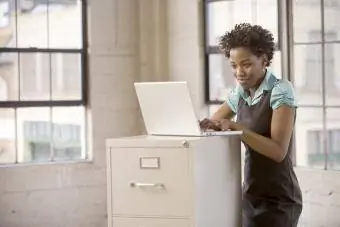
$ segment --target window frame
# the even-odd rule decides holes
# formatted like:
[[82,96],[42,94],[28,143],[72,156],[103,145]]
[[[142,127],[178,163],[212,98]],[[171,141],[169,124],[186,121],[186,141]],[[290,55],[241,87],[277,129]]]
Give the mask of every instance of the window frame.
[[[281,55],[281,70],[283,79],[287,79],[294,83],[294,67],[293,32],[293,14],[291,13],[293,9],[293,0],[277,0],[278,14],[278,39],[275,47],[275,51],[280,51]],[[208,3],[212,2],[221,1],[227,1],[225,0],[203,0],[203,29],[204,51],[204,84],[205,82],[204,91],[204,101],[206,105],[210,107],[220,105],[224,102],[222,101],[218,101],[210,100],[210,96],[209,81],[210,78],[209,73],[209,65],[208,38],[208,30],[209,32],[208,23]],[[292,161],[295,167],[296,165],[296,140],[295,129],[292,136]]]
[[[82,47],[78,49],[74,48],[43,48],[29,47],[25,48],[19,47],[0,47],[0,52],[21,54],[22,53],[39,53],[52,54],[56,53],[65,54],[79,54],[81,59],[81,98],[78,100],[44,100],[30,101],[22,100],[18,97],[19,100],[7,101],[0,101],[0,108],[8,108],[31,107],[52,107],[75,106],[86,106],[88,102],[88,74],[89,70],[88,65],[88,49],[89,45],[88,30],[88,19],[87,4],[87,0],[80,0],[81,2],[82,42]],[[15,0],[15,7],[17,7],[17,0]],[[18,81],[20,86],[20,75]],[[52,91],[50,89],[50,96]]]
[[[306,105],[302,103],[298,105],[298,108],[311,109],[319,109],[321,114],[317,121],[320,122],[320,130],[322,133],[320,145],[324,148],[318,152],[324,156],[325,163],[324,164],[323,170],[327,170],[332,168],[330,165],[332,162],[330,155],[332,155],[329,143],[332,139],[328,132],[333,129],[327,121],[328,111],[333,110],[340,110],[340,105],[327,103],[326,97],[332,93],[334,88],[328,86],[331,81],[326,81],[327,65],[327,45],[340,43],[340,37],[333,39],[327,39],[327,23],[325,17],[325,12],[327,7],[339,7],[339,4],[335,4],[336,1],[319,0],[314,2],[319,4],[321,16],[321,40],[301,42],[295,41],[294,32],[293,13],[294,5],[294,0],[278,0],[278,41],[277,50],[281,52],[281,63],[282,77],[291,81],[295,86],[294,75],[295,71],[294,62],[294,48],[296,44],[307,45],[319,44],[321,47],[321,54],[320,52],[322,76],[320,80],[322,87],[322,91],[319,92],[322,96],[322,103],[320,104]],[[205,82],[204,93],[205,104],[209,106],[209,110],[214,107],[223,103],[223,101],[218,101],[210,100],[210,94],[209,55],[219,53],[217,46],[209,46],[208,4],[213,2],[224,1],[228,0],[203,0],[203,19],[204,59],[204,78]],[[292,154],[293,164],[298,167],[296,160],[297,155],[296,150],[296,130],[293,131],[292,144],[293,145]],[[309,3],[306,1],[301,1],[300,4]],[[338,87],[335,92],[340,92]],[[334,53],[334,59],[337,53]],[[297,124],[294,128],[298,128]],[[336,73],[332,76],[335,77]]]
[[[219,105],[223,103],[225,101],[221,100],[211,100],[210,97],[210,73],[209,60],[209,56],[215,54],[219,54],[223,55],[223,53],[219,50],[218,46],[210,46],[209,43],[209,25],[208,27],[209,21],[209,14],[208,5],[215,2],[231,1],[229,0],[203,0],[203,32],[204,54],[204,101],[206,105]],[[281,35],[280,37],[281,31],[281,20],[280,11],[279,7],[282,0],[276,0],[277,2],[278,7],[277,11],[278,15],[278,39],[276,43],[275,42],[275,47],[274,51],[281,51]],[[283,67],[282,65],[281,70],[281,72]]]
[[[54,107],[84,107],[84,111],[86,111],[86,107],[88,103],[88,95],[89,56],[89,51],[88,53],[89,46],[88,23],[88,0],[79,0],[79,4],[81,15],[81,47],[77,48],[48,48],[26,47],[0,47],[0,52],[11,54],[11,53],[18,54],[28,53],[32,54],[41,53],[49,54],[49,61],[51,64],[52,54],[75,54],[79,56],[80,60],[80,97],[79,99],[65,100],[52,100],[52,75],[49,73],[50,84],[49,95],[50,97],[45,100],[20,100],[20,72],[18,78],[18,82],[19,89],[18,100],[0,101],[0,110],[12,109],[14,111],[15,135],[14,141],[15,145],[14,154],[14,161],[2,163],[0,165],[5,165],[22,164],[33,163],[31,164],[41,163],[45,164],[52,163],[69,162],[66,160],[57,160],[51,147],[50,158],[48,161],[38,162],[18,162],[18,139],[17,130],[18,119],[17,112],[19,108],[40,107],[44,107],[48,108],[51,116]],[[87,149],[87,144],[85,141],[85,154],[82,153],[80,158],[72,161],[80,162],[88,160],[90,158],[90,154]],[[85,118],[84,125],[85,137],[87,133],[86,113],[84,113]],[[18,0],[13,0],[14,9],[17,9],[18,5]],[[17,21],[18,13],[15,11],[15,18],[13,23],[17,26]],[[52,117],[49,121],[50,124],[54,124]],[[47,8],[49,5],[49,0],[47,0]],[[52,137],[50,143],[53,143]]]
[[[327,111],[331,109],[340,109],[340,105],[333,105],[327,104],[326,97],[335,89],[332,87],[328,87],[330,82],[326,80],[327,67],[326,69],[327,61],[327,55],[326,53],[327,49],[327,45],[332,44],[340,44],[340,37],[336,38],[336,40],[327,40],[326,37],[331,31],[326,30],[325,13],[325,9],[330,6],[334,6],[338,7],[338,4],[330,4],[324,0],[319,0],[318,4],[320,8],[321,26],[321,32],[320,30],[321,39],[316,41],[292,41],[291,47],[293,50],[296,45],[321,45],[321,85],[322,87],[320,93],[322,97],[322,104],[316,104],[311,105],[301,104],[297,106],[300,108],[320,109],[322,112],[322,117],[320,120],[322,127],[320,131],[322,132],[322,139],[321,141],[323,149],[321,152],[324,156],[325,161],[323,170],[329,170],[330,167],[329,164],[331,162],[329,157],[331,152],[329,144],[331,139],[328,132],[333,129],[328,127],[327,118]],[[293,11],[293,3],[291,7],[292,13]],[[335,58],[336,54],[335,52],[333,57]],[[293,17],[293,12],[290,16]],[[293,29],[294,24],[291,24]],[[292,1],[294,0],[287,0]]]

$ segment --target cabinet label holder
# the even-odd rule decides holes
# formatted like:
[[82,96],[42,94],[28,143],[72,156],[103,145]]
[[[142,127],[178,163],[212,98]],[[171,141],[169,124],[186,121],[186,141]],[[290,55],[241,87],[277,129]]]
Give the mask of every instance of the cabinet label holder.
[[140,157],[139,160],[140,169],[160,169],[160,157]]

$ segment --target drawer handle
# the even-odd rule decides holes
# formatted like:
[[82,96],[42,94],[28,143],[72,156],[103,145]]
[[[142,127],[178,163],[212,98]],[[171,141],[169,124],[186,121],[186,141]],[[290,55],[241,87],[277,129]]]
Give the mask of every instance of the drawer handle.
[[143,183],[135,182],[131,182],[130,185],[130,187],[136,188],[134,187],[145,188],[150,187],[154,188],[158,188],[162,189],[165,188],[164,184],[160,183]]

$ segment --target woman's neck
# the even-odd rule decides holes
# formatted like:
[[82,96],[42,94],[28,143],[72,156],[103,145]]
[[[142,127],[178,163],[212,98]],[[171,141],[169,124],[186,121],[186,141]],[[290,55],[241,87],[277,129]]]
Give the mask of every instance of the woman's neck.
[[256,91],[259,87],[265,78],[267,71],[267,69],[266,69],[263,76],[260,78],[259,78],[254,87],[250,88],[249,89],[249,93],[251,97],[254,97]]

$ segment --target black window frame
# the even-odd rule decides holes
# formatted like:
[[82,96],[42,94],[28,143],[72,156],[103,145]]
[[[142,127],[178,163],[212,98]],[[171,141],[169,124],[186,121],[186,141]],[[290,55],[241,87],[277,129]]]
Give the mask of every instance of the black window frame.
[[[322,127],[319,132],[322,133],[321,141],[323,150],[321,150],[324,162],[323,163],[324,165],[323,170],[333,170],[338,171],[337,169],[333,169],[332,164],[332,158],[334,157],[330,146],[331,138],[329,131],[338,130],[328,126],[328,111],[333,110],[340,109],[340,105],[336,104],[329,104],[326,99],[328,94],[336,94],[339,92],[333,86],[329,87],[330,83],[327,79],[333,79],[333,77],[327,78],[327,65],[328,61],[327,50],[327,45],[336,44],[340,44],[340,38],[332,39],[328,40],[326,37],[334,31],[327,29],[326,24],[327,22],[325,17],[326,13],[326,7],[339,7],[336,1],[327,2],[326,0],[318,0],[320,1],[315,1],[319,7],[321,24],[319,32],[320,32],[320,39],[316,40],[299,41],[295,41],[294,36],[293,38],[292,47],[294,50],[295,46],[304,45],[302,46],[314,45],[320,45],[320,55],[321,63],[320,61],[321,71],[321,89],[319,92],[322,98],[321,103],[319,104],[299,104],[298,107],[300,108],[309,109],[312,111],[317,109],[321,111],[322,115],[320,120]],[[336,53],[333,54],[335,59]]]
[[[52,108],[57,107],[84,107],[84,112],[88,104],[89,92],[88,86],[89,64],[89,45],[88,22],[88,0],[79,0],[81,9],[81,47],[77,48],[48,48],[26,47],[28,48],[20,47],[0,47],[0,52],[16,54],[18,55],[18,60],[20,60],[19,55],[24,53],[27,54],[31,54],[40,53],[49,54],[49,62],[52,63],[52,54],[77,54],[80,58],[80,74],[76,74],[80,76],[80,98],[71,100],[52,100],[52,75],[49,74],[50,81],[49,86],[49,98],[42,100],[20,100],[20,72],[18,78],[18,100],[0,101],[0,110],[10,109],[14,109],[15,125],[15,151],[14,149],[15,155],[13,162],[2,162],[0,165],[25,164],[46,163],[44,164],[66,162],[80,162],[88,160],[90,158],[87,141],[85,144],[85,155],[80,158],[70,160],[66,159],[60,159],[56,157],[53,150],[53,146],[50,146],[51,151],[49,160],[42,161],[29,161],[19,162],[18,157],[18,149],[17,145],[18,141],[17,128],[17,124],[18,118],[17,113],[18,109],[23,108],[45,107],[50,109],[50,114],[52,114]],[[14,25],[16,29],[16,36],[17,34],[17,21],[18,13],[17,10],[15,12],[15,17]],[[19,0],[8,0],[8,2],[12,1],[16,10],[17,8]],[[84,126],[85,128],[85,136],[87,135],[86,114],[85,112]],[[51,0],[46,0],[48,7]],[[49,143],[53,143],[53,137]],[[18,69],[21,67],[18,64]],[[50,122],[52,124],[51,119]]]
[[[223,103],[223,101],[221,100],[211,100],[210,97],[210,87],[209,60],[209,56],[212,54],[223,54],[219,49],[217,45],[215,46],[210,46],[209,43],[209,25],[208,27],[209,21],[208,23],[209,18],[208,5],[211,3],[216,2],[231,1],[229,0],[203,0],[203,32],[204,54],[204,100],[205,104],[210,105],[219,105]],[[277,6],[278,14],[278,39],[275,44],[275,47],[274,52],[281,51],[280,45],[281,41],[280,38],[281,24],[281,20],[279,6],[280,0],[277,0],[278,8]]]
[[[42,48],[30,47],[26,48],[18,47],[0,47],[0,52],[7,53],[14,53],[18,54],[25,53],[44,53],[51,54],[55,53],[68,54],[80,54],[81,62],[81,98],[78,100],[31,100],[33,101],[25,100],[20,100],[20,88],[19,90],[18,100],[8,101],[0,101],[0,108],[9,108],[36,107],[56,107],[79,106],[86,106],[88,102],[88,74],[89,70],[88,63],[88,49],[89,45],[88,32],[88,23],[87,0],[81,0],[81,11],[82,33],[82,47],[78,49],[74,48]],[[17,8],[18,0],[13,0],[15,3],[15,8]],[[20,75],[17,82],[20,87]],[[50,95],[51,97],[52,88],[50,90]],[[46,1],[49,3],[49,0]],[[17,18],[17,12],[16,15]],[[16,24],[17,27],[17,21]],[[51,56],[50,59],[51,62]]]

